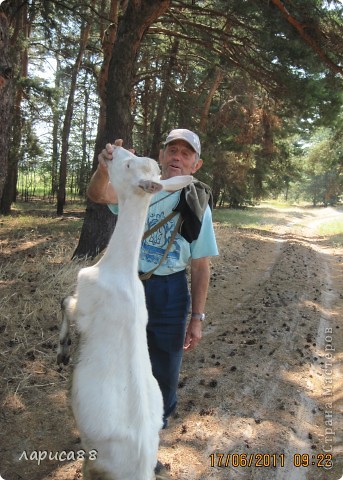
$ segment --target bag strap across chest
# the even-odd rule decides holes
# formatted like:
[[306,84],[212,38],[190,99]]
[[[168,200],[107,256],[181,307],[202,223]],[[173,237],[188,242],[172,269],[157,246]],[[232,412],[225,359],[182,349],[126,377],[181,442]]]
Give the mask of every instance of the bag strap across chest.
[[[139,277],[142,280],[148,280],[158,268],[162,265],[166,258],[170,250],[175,239],[177,233],[183,221],[181,215],[176,223],[176,224],[167,246],[163,255],[158,265],[149,271],[140,274]],[[173,211],[162,220],[150,229],[143,234],[143,240],[148,237],[166,223],[172,218],[178,214],[179,212]]]

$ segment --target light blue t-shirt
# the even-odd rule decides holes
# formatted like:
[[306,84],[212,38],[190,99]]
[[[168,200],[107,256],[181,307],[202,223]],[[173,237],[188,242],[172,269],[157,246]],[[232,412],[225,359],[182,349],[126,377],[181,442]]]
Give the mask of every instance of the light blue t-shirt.
[[[175,239],[166,259],[160,267],[153,272],[157,275],[166,275],[184,270],[189,262],[191,258],[196,259],[204,257],[219,255],[212,222],[212,214],[208,205],[203,218],[199,238],[190,243],[177,232]],[[179,213],[142,242],[139,264],[139,271],[143,272],[147,272],[151,270],[160,263],[176,225],[178,218],[180,214]],[[173,209],[179,201],[180,191],[170,194],[170,192],[161,191],[152,197],[147,216],[145,227],[145,231],[148,230],[158,223],[171,213]],[[110,210],[114,213],[118,213],[118,205],[109,205]]]

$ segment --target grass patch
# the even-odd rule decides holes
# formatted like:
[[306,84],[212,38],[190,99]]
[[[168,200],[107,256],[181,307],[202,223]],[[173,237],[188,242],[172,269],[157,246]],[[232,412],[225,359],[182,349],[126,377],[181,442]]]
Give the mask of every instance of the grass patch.
[[343,219],[341,220],[336,219],[332,220],[328,219],[327,221],[321,223],[316,229],[316,233],[320,234],[318,235],[328,236],[343,235]]
[[246,228],[267,230],[271,230],[273,226],[283,223],[284,215],[272,207],[262,206],[264,207],[249,207],[242,209],[235,209],[225,208],[215,209],[213,212],[213,220],[227,226],[231,227]]
[[38,201],[40,202],[18,202],[13,209],[13,215],[0,217],[0,256],[2,262],[24,262],[28,259],[39,259],[39,262],[56,263],[62,263],[69,260],[78,243],[83,221],[84,207],[79,204],[75,205],[67,205],[64,216],[57,216],[55,212],[55,206],[46,202]]
[[309,221],[317,219],[317,210],[308,204],[300,205],[296,205],[278,201],[268,201],[256,206],[243,208],[243,209],[220,208],[213,210],[213,217],[214,221],[228,227],[232,227],[252,229],[257,229],[267,231],[273,231],[274,227],[291,226],[295,229],[302,228],[307,225]]
[[329,240],[334,246],[341,247],[343,246],[343,219],[336,219],[338,218],[332,219],[328,218],[327,220],[322,222],[316,226],[315,230],[316,234],[323,236],[328,238]]
[[64,216],[56,216],[56,205],[41,201],[34,201],[32,202],[18,202],[14,205],[11,215],[0,217],[0,238],[10,233],[10,237],[19,239],[34,234],[48,235],[57,233],[62,234],[78,235],[81,230],[85,208],[84,204],[80,203],[66,205]]

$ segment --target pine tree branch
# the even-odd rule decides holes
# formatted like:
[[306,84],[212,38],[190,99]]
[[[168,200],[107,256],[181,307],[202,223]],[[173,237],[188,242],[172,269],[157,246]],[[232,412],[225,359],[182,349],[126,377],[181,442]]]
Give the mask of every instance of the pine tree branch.
[[303,25],[295,18],[291,15],[281,0],[271,0],[274,5],[278,8],[286,19],[296,30],[301,37],[321,59],[330,69],[336,73],[343,75],[343,68],[332,61],[318,44],[315,39],[306,32]]

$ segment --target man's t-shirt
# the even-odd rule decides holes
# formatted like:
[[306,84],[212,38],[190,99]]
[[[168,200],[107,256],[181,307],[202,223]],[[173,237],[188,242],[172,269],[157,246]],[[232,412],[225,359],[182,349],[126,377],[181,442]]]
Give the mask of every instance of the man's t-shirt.
[[[153,272],[157,275],[166,275],[184,270],[189,262],[191,258],[196,259],[204,257],[219,255],[212,222],[212,214],[208,205],[203,217],[200,233],[198,238],[190,243],[186,240],[178,233],[170,250],[167,255],[166,259],[160,267]],[[159,264],[175,228],[179,215],[179,213],[153,233],[142,242],[139,263],[139,271],[144,272],[149,271]],[[154,195],[148,210],[145,227],[145,231],[150,229],[170,214],[179,201],[180,191],[171,193],[162,191]],[[118,213],[118,205],[109,205],[110,210],[114,213]]]

